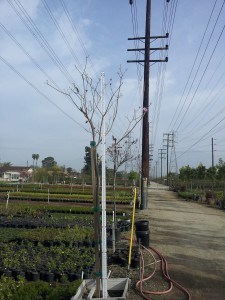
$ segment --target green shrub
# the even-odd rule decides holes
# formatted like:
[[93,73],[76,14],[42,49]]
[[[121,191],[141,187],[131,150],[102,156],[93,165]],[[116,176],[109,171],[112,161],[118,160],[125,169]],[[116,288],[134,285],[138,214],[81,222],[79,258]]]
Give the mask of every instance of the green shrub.
[[187,199],[192,198],[193,193],[189,192],[178,192],[178,196],[182,198]]
[[47,299],[47,296],[50,294],[51,290],[51,289],[48,283],[46,282],[41,281],[37,282],[27,282],[20,286],[16,292],[13,298],[15,300],[22,300],[20,299],[26,300],[30,300],[30,299],[34,300],[38,300]]
[[72,296],[75,295],[78,288],[81,283],[81,280],[77,280],[73,282],[68,282],[66,279],[65,282],[59,283],[50,284],[46,282],[41,281],[33,282],[28,282],[21,278],[17,281],[10,277],[7,277],[3,275],[0,280],[0,300],[22,300],[20,299],[27,300],[52,300],[71,299]]
[[[16,281],[13,278],[2,275],[0,279],[0,300],[8,300],[15,299],[14,297],[19,287],[24,284],[25,280],[21,278],[20,280]],[[20,299],[22,299],[21,297]]]
[[217,192],[216,193],[216,198],[219,199],[224,199],[224,192],[223,191],[219,191]]

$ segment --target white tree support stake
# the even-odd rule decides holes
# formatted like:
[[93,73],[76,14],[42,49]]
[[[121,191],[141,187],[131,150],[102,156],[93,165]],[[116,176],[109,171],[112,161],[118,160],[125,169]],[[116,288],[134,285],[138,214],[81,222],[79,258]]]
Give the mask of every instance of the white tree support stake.
[[9,190],[7,193],[6,209],[8,208],[8,206],[9,200],[10,192]]
[[107,289],[108,288],[107,283],[108,276],[107,275],[107,246],[106,225],[106,181],[105,160],[105,155],[106,151],[105,140],[105,80],[104,73],[101,73],[101,92],[102,114],[102,145],[102,296],[103,298],[107,298],[108,294]]

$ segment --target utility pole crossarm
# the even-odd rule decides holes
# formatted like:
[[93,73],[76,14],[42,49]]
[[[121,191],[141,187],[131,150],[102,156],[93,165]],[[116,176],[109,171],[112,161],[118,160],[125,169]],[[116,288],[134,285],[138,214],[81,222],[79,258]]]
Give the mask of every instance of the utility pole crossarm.
[[[168,34],[167,32],[165,36],[149,36],[149,39],[155,39],[168,38],[169,37],[169,33]],[[136,37],[132,38],[128,38],[128,40],[142,40],[147,38],[145,37]]]
[[[164,46],[166,47],[155,47],[149,49],[153,51],[160,50],[168,50],[168,45]],[[145,51],[145,48],[134,48],[132,49],[127,49],[127,51]]]
[[[145,60],[127,60],[127,63],[145,63]],[[167,57],[163,60],[153,60],[155,59],[151,60],[150,58],[149,62],[168,62],[168,57]]]

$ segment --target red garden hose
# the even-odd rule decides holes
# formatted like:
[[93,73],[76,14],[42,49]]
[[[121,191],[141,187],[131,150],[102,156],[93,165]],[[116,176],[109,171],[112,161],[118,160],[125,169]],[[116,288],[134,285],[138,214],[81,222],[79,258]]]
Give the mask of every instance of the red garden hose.
[[[140,252],[141,262],[141,274],[140,279],[136,284],[137,289],[139,290],[144,299],[150,300],[149,295],[160,295],[168,293],[172,291],[173,287],[173,285],[175,286],[185,294],[188,296],[188,300],[191,300],[191,296],[187,290],[175,281],[174,280],[170,278],[168,270],[168,265],[166,260],[161,253],[152,247],[147,248],[143,246],[140,246],[144,249],[151,255],[154,261],[154,269],[152,273],[148,276],[144,278],[145,269],[145,265],[142,248]],[[143,283],[151,279],[154,275],[156,271],[156,264],[157,262],[155,257],[152,253],[152,251],[157,254],[160,259],[161,263],[161,268],[163,276],[169,284],[169,288],[167,290],[161,291],[148,291],[143,289]]]

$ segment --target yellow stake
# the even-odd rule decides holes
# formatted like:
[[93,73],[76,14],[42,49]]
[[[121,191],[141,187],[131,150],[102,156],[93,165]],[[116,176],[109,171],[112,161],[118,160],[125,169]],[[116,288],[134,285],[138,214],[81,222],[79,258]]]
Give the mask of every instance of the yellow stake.
[[134,223],[135,210],[136,202],[136,186],[134,189],[133,207],[132,222],[131,232],[130,243],[129,253],[128,264],[128,270],[129,270],[131,262],[131,257],[132,245],[133,239]]

